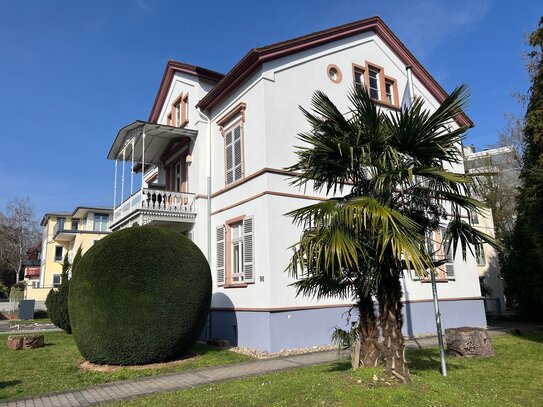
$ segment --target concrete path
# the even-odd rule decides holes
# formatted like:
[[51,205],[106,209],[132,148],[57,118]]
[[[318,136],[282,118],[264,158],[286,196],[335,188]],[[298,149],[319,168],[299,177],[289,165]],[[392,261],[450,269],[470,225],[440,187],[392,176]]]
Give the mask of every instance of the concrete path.
[[[88,406],[141,397],[157,393],[169,392],[217,382],[271,373],[287,369],[334,362],[341,359],[336,350],[332,351],[318,352],[281,358],[262,360],[192,370],[178,373],[164,374],[156,376],[103,384],[91,387],[13,400],[6,400],[0,403],[0,407],[19,407]],[[411,349],[437,346],[437,336],[406,340],[406,347]],[[491,336],[501,335],[508,332],[511,327],[496,327],[488,329]]]

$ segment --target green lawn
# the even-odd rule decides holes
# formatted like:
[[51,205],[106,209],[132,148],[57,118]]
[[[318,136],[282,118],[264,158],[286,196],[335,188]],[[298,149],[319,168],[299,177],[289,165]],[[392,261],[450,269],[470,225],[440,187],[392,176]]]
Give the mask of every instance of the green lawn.
[[136,370],[125,368],[120,369],[114,372],[92,372],[79,369],[78,364],[83,360],[75,344],[73,337],[62,332],[44,333],[46,346],[40,349],[12,351],[8,350],[5,344],[8,335],[0,335],[0,399],[15,398],[87,386],[96,384],[164,373],[245,361],[252,358],[240,354],[203,345],[196,345],[193,349],[199,356],[178,365],[152,369]]
[[408,355],[414,380],[413,384],[402,386],[390,386],[382,385],[375,387],[371,386],[373,374],[379,374],[379,369],[351,372],[348,363],[331,364],[293,370],[160,395],[119,403],[115,406],[218,406],[410,406],[543,406],[543,332],[522,337],[504,336],[493,338],[496,357],[485,359],[448,359],[449,375],[446,379],[438,373],[439,357],[437,349],[412,350]]

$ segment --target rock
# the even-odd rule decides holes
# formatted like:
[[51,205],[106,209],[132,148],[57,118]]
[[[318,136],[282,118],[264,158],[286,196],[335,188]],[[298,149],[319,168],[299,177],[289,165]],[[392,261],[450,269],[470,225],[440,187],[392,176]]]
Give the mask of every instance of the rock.
[[23,349],[32,349],[37,348],[44,347],[44,336],[42,335],[30,335],[28,336],[24,336],[23,339]]
[[13,336],[9,335],[7,341],[7,345],[8,349],[13,350],[17,350],[22,349],[23,345],[23,338],[19,336]]
[[7,340],[7,345],[8,349],[14,350],[25,349],[32,349],[42,347],[44,346],[44,335],[21,335],[13,336],[15,335],[10,335]]
[[486,329],[482,328],[466,327],[462,327],[460,328],[450,328],[445,330],[445,336],[447,348],[447,353],[452,356],[466,356],[470,357],[479,356],[487,357],[494,356],[494,352],[491,339]]

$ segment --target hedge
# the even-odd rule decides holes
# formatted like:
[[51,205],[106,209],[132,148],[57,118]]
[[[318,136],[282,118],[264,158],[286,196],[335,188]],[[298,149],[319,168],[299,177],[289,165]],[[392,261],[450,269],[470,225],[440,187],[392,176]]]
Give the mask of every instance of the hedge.
[[144,364],[165,361],[184,354],[197,340],[205,324],[211,301],[211,272],[206,259],[197,246],[179,232],[157,227],[144,226],[126,229],[115,232],[96,243],[82,258],[70,282],[69,303],[70,320],[77,345],[82,355],[92,363],[125,365]]

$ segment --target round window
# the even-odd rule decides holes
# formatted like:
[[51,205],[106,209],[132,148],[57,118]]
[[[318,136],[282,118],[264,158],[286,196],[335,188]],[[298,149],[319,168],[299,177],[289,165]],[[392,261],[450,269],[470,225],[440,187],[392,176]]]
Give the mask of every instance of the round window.
[[335,65],[332,64],[328,66],[327,70],[328,76],[331,81],[335,83],[339,83],[342,79],[342,75],[340,69]]

